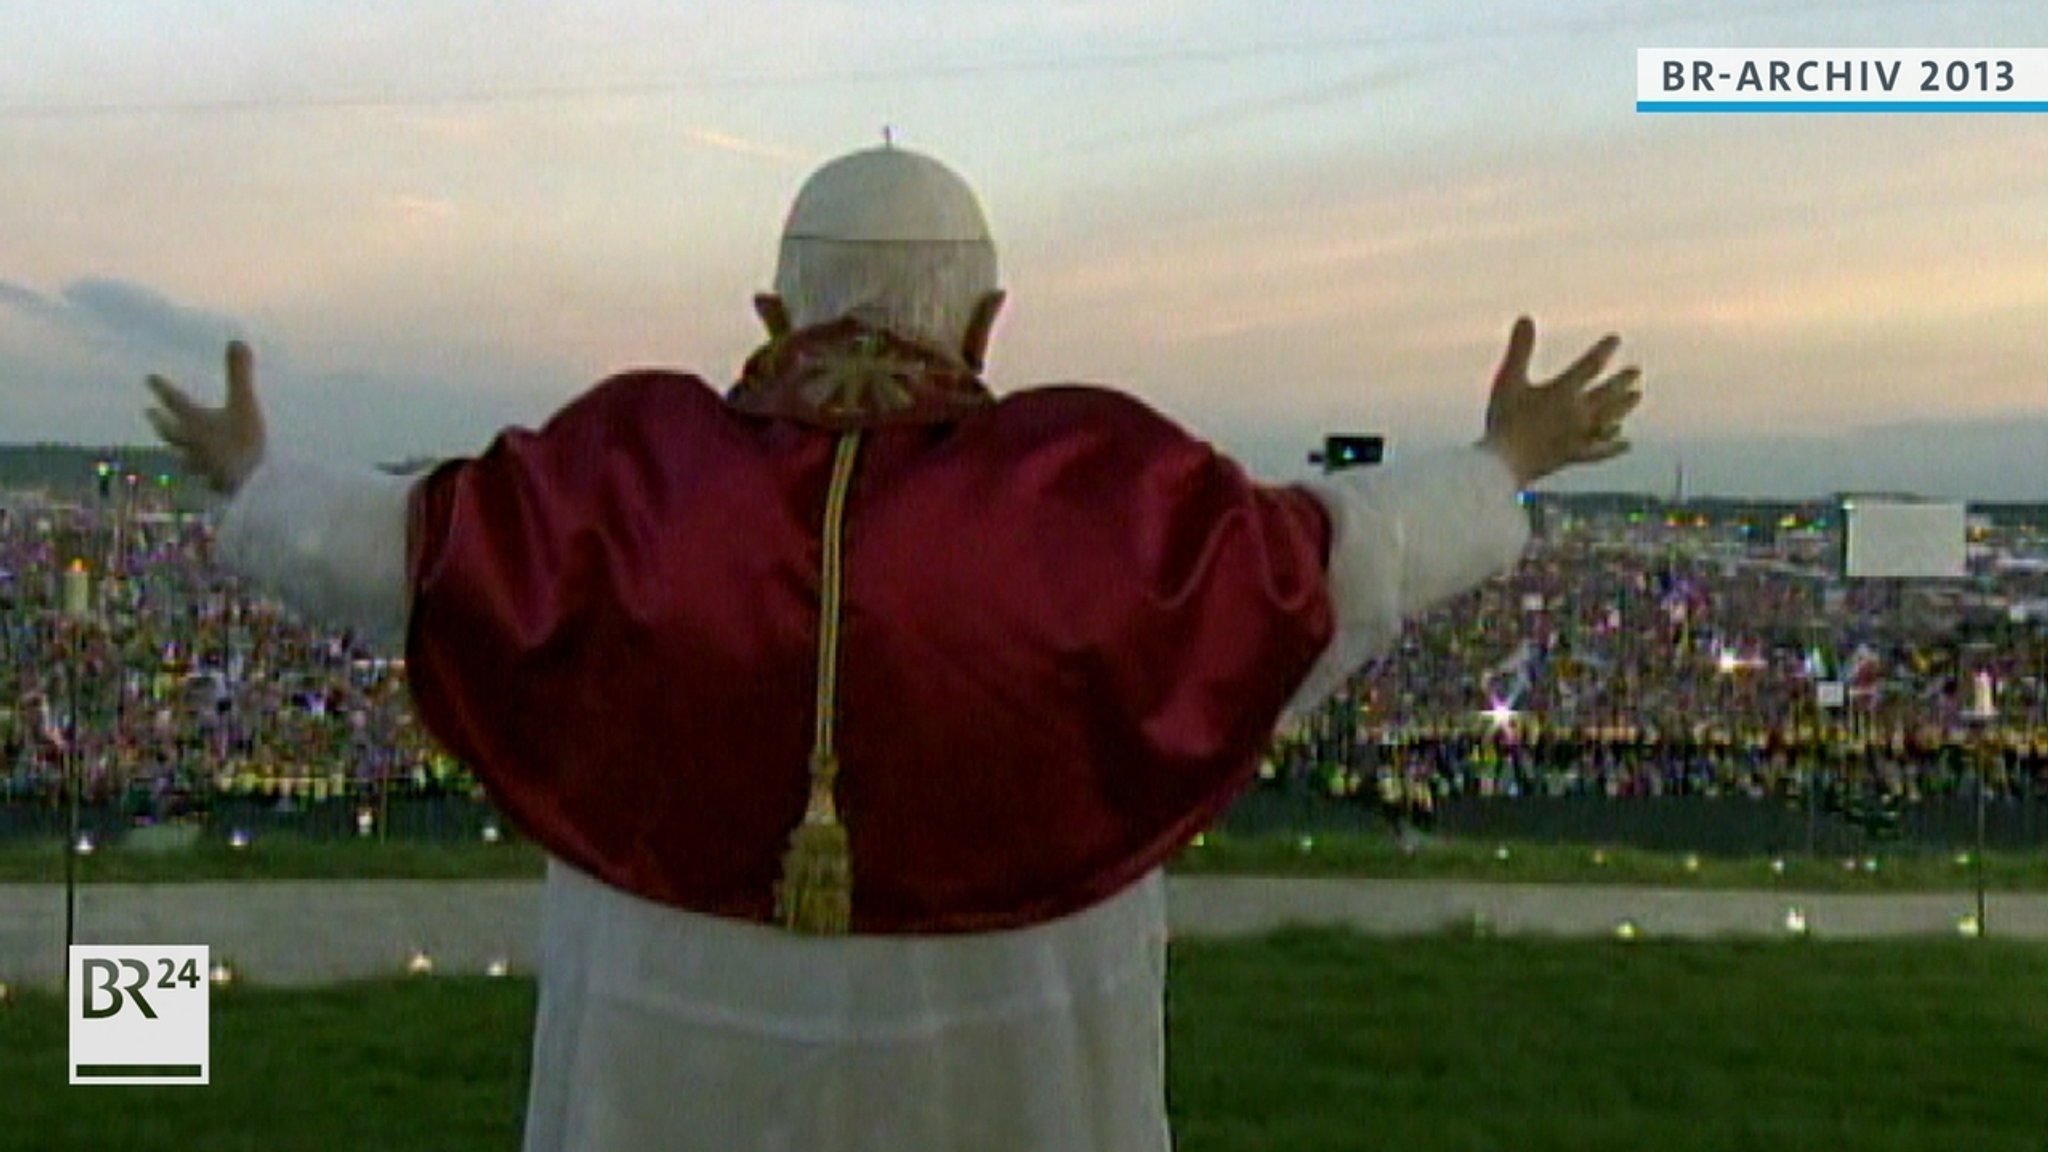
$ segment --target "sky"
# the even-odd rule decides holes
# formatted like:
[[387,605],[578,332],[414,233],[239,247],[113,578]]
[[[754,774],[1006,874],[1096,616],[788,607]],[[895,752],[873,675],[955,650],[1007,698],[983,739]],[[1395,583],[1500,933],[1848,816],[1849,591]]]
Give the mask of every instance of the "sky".
[[1709,0],[1461,3],[1228,0],[849,0],[482,2],[103,0],[73,5],[0,2],[0,441],[146,442],[141,378],[156,371],[217,397],[224,340],[251,341],[276,451],[363,462],[476,452],[505,424],[534,424],[607,373],[667,365],[726,382],[761,336],[747,302],[769,282],[782,215],[804,175],[834,155],[894,138],[951,164],[979,189],[996,234],[1009,301],[990,361],[998,390],[1077,380],[1128,388],[1271,479],[1294,479],[1325,431],[1385,433],[1394,459],[1478,435],[1488,381],[1517,314],[1538,320],[1537,369],[1551,372],[1610,330],[1646,377],[1629,457],[1558,478],[1554,487],[1669,492],[1682,465],[1689,493],[1803,497],[1856,488],[1980,499],[2048,500],[2048,115],[1643,115],[1632,110],[1638,47],[2048,47],[2048,4],[2015,2]]

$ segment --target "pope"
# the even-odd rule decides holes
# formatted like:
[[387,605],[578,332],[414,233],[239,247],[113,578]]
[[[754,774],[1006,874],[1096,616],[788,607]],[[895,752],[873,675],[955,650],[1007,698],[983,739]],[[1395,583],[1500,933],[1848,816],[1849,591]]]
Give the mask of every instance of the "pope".
[[754,301],[768,337],[723,393],[692,374],[634,369],[597,383],[535,430],[506,429],[483,451],[409,478],[322,465],[271,450],[247,346],[229,345],[225,406],[210,408],[156,377],[151,423],[229,501],[218,532],[222,559],[302,613],[402,644],[418,717],[548,857],[525,1148],[530,1152],[666,1148],[1131,1152],[1170,1147],[1164,1088],[1165,862],[1248,786],[1275,724],[1320,702],[1418,613],[1513,565],[1529,532],[1518,491],[1556,470],[1624,452],[1619,428],[1641,397],[1636,369],[1607,370],[1619,341],[1604,338],[1548,382],[1529,379],[1535,328],[1515,323],[1474,445],[1312,485],[1270,486],[1147,405],[1107,388],[1064,384],[995,394],[983,378],[984,354],[1001,304],[995,248],[974,191],[935,159],[890,146],[834,159],[803,183],[787,216],[771,293]]

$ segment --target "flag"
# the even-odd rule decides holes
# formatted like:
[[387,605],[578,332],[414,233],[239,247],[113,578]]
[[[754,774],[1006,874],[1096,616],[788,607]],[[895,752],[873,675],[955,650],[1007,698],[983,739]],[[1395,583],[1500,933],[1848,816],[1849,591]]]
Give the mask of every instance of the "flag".
[[1818,681],[1838,680],[1839,674],[1834,657],[1816,644],[1809,648],[1803,664],[1803,672],[1807,678]]
[[1512,703],[1519,700],[1531,686],[1532,666],[1539,659],[1536,647],[1532,641],[1524,639],[1507,658],[1486,673],[1481,682],[1490,688],[1503,678],[1508,682],[1504,690],[1495,693]]

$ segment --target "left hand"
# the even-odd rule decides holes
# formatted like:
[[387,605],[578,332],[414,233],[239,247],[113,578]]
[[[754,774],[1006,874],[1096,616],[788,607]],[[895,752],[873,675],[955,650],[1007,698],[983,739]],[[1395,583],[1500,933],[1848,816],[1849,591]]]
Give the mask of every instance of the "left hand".
[[165,378],[153,374],[145,382],[160,405],[144,413],[159,436],[182,455],[187,466],[204,478],[216,491],[232,496],[261,461],[266,447],[265,422],[253,386],[253,356],[247,345],[237,340],[226,347],[226,402],[224,408],[203,407]]

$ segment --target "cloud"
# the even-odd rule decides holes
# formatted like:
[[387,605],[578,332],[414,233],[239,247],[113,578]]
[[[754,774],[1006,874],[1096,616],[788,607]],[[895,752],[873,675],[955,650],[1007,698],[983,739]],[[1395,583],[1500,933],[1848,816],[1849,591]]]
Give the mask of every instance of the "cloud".
[[13,309],[31,318],[47,323],[61,326],[67,321],[67,312],[63,306],[40,293],[10,281],[0,280],[0,304]]
[[1106,150],[1158,144],[1160,140],[1184,141],[1189,138],[1241,129],[1272,119],[1328,109],[1333,106],[1367,107],[1369,98],[1403,87],[1423,75],[1423,66],[1412,61],[1373,68],[1330,82],[1214,104],[1196,113],[1151,121],[1076,140],[1055,153],[1085,156]]
[[810,159],[805,154],[780,146],[710,129],[686,128],[681,133],[684,139],[708,149],[755,158],[787,162],[802,162]]
[[89,343],[114,342],[142,354],[182,358],[206,358],[216,355],[228,340],[244,335],[247,326],[230,316],[178,303],[148,286],[113,278],[82,278],[65,285],[56,298],[8,281],[0,280],[0,304]]
[[76,278],[53,293],[0,279],[0,402],[5,404],[9,440],[45,439],[104,444],[154,441],[141,415],[148,402],[140,383],[146,373],[161,372],[216,389],[224,342],[244,335],[246,326],[231,316],[177,302],[162,292],[131,281],[105,277]]
[[[329,334],[267,316],[255,344],[257,386],[274,446],[282,453],[335,463],[367,463],[423,455],[443,456],[478,451],[499,428],[512,424],[536,426],[594,374],[520,349],[496,349],[442,333],[429,336],[392,333],[382,342]],[[203,346],[184,339],[194,355],[171,357],[165,333],[109,336],[102,324],[114,323],[126,301],[117,294],[111,310],[91,290],[83,294],[97,311],[74,304],[64,294],[45,294],[0,279],[0,405],[6,442],[53,441],[99,445],[155,443],[143,413],[151,401],[142,384],[146,373],[165,372],[204,403],[219,402],[221,346],[202,331]],[[174,319],[198,311],[174,305]]]
[[458,215],[458,209],[453,200],[443,197],[404,193],[397,193],[385,196],[384,205],[410,222],[425,223],[452,220]]

